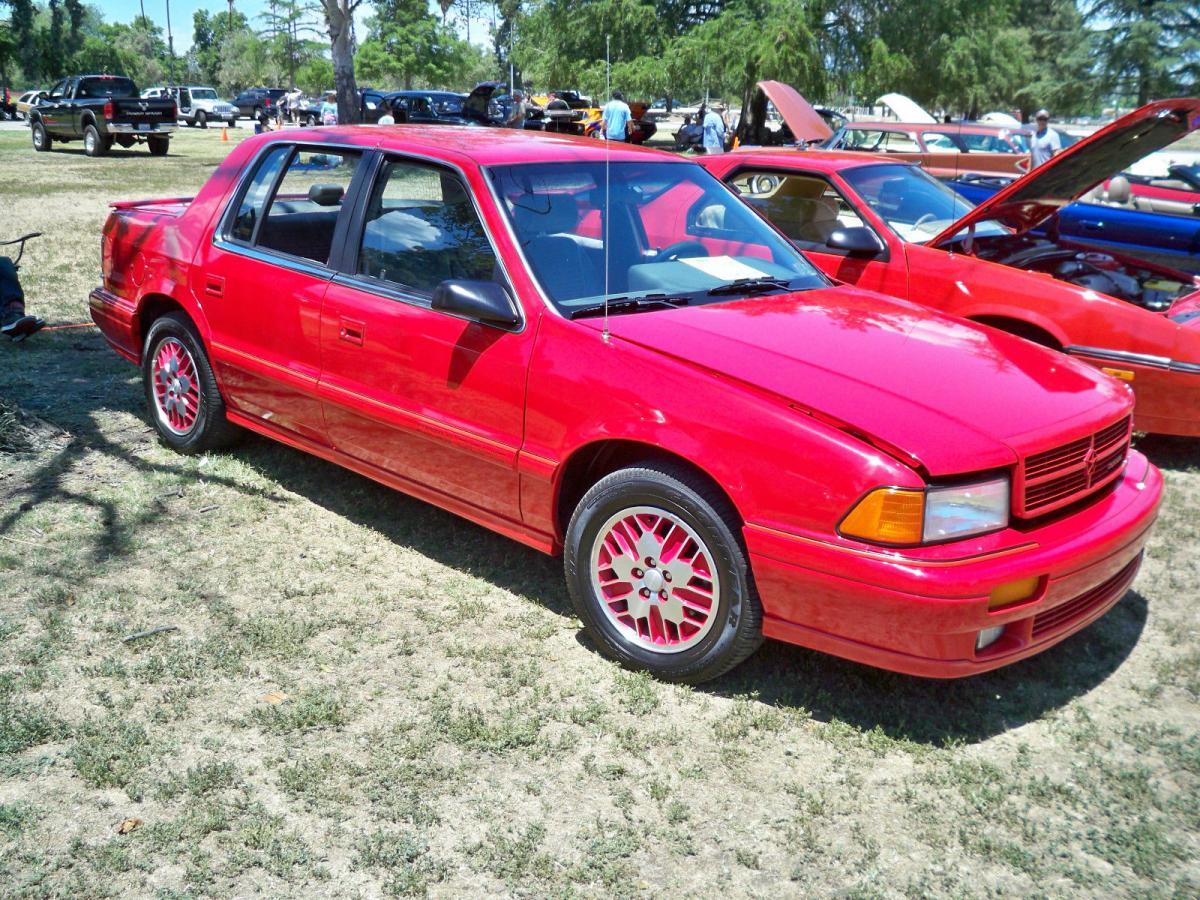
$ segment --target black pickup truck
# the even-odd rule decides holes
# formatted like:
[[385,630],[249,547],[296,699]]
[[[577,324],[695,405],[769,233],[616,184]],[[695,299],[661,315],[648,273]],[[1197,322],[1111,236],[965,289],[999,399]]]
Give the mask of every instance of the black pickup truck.
[[136,84],[128,77],[107,75],[85,75],[65,78],[57,83],[32,106],[28,115],[35,151],[49,151],[54,142],[83,141],[88,156],[104,156],[115,143],[127,148],[144,141],[152,155],[161,156],[168,153],[170,135],[176,128],[176,105],[172,98],[141,99]]

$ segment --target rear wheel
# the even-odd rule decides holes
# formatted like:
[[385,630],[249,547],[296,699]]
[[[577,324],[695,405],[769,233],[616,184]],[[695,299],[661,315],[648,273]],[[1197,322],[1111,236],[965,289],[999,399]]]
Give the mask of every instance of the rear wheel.
[[603,653],[632,668],[642,669],[666,680],[695,684],[720,676],[747,658],[761,644],[761,608],[738,532],[737,516],[723,494],[682,466],[649,462],[607,475],[587,492],[574,512],[567,531],[564,556],[566,578],[576,612]]
[[97,128],[94,124],[88,124],[85,128],[83,137],[85,153],[91,157],[97,157],[106,155],[111,145],[100,134]]
[[32,141],[35,151],[41,152],[50,151],[52,144],[51,139],[47,133],[42,122],[39,120],[33,123],[31,129]]
[[169,313],[154,321],[146,337],[142,362],[144,389],[152,420],[164,442],[181,453],[198,453],[226,446],[236,439],[240,431],[225,418],[225,406],[201,341],[190,321],[179,313]]
[[160,136],[153,136],[146,139],[151,156],[163,156],[167,155],[169,147],[169,138]]
[[318,125],[318,120],[317,116],[313,114],[309,114],[306,119],[306,124],[311,127],[314,127]]

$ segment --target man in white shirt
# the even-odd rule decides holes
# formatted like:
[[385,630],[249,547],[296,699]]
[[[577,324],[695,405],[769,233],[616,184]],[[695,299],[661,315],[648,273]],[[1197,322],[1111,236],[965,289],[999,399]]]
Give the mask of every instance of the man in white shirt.
[[1036,129],[1030,140],[1031,156],[1031,167],[1035,168],[1050,160],[1056,154],[1062,150],[1061,140],[1057,132],[1049,127],[1049,114],[1047,110],[1041,109],[1035,114]]

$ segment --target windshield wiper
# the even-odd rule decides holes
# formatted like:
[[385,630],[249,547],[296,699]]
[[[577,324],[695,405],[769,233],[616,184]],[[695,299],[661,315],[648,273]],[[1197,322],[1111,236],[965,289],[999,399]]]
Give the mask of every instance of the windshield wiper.
[[597,304],[572,311],[569,315],[570,320],[604,314],[606,307],[610,315],[637,311],[657,307],[675,308],[686,305],[691,301],[687,295],[669,295],[665,293],[653,293],[636,296],[621,296],[610,298],[607,303]]
[[761,293],[774,290],[786,290],[790,288],[792,279],[788,279],[768,276],[761,277],[739,278],[729,283],[711,288],[706,292],[710,296],[716,296],[736,294],[748,294]]

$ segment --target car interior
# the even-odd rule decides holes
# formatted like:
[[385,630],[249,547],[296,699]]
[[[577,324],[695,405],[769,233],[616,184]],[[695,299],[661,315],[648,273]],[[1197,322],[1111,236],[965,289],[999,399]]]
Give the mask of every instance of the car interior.
[[732,183],[746,200],[802,249],[818,249],[828,252],[827,241],[835,230],[863,226],[862,220],[844,198],[824,179],[804,175],[775,172],[750,171],[739,173]]
[[1080,198],[1079,202],[1108,206],[1154,213],[1191,216],[1200,214],[1200,202],[1194,203],[1170,199],[1157,198],[1135,195],[1132,191],[1130,180],[1125,175],[1118,175],[1108,181],[1107,187],[1103,184],[1099,185]]
[[268,208],[258,233],[257,242],[260,247],[323,263],[328,261],[342,200],[351,181],[360,156],[356,154],[333,154],[300,150],[295,153]]

